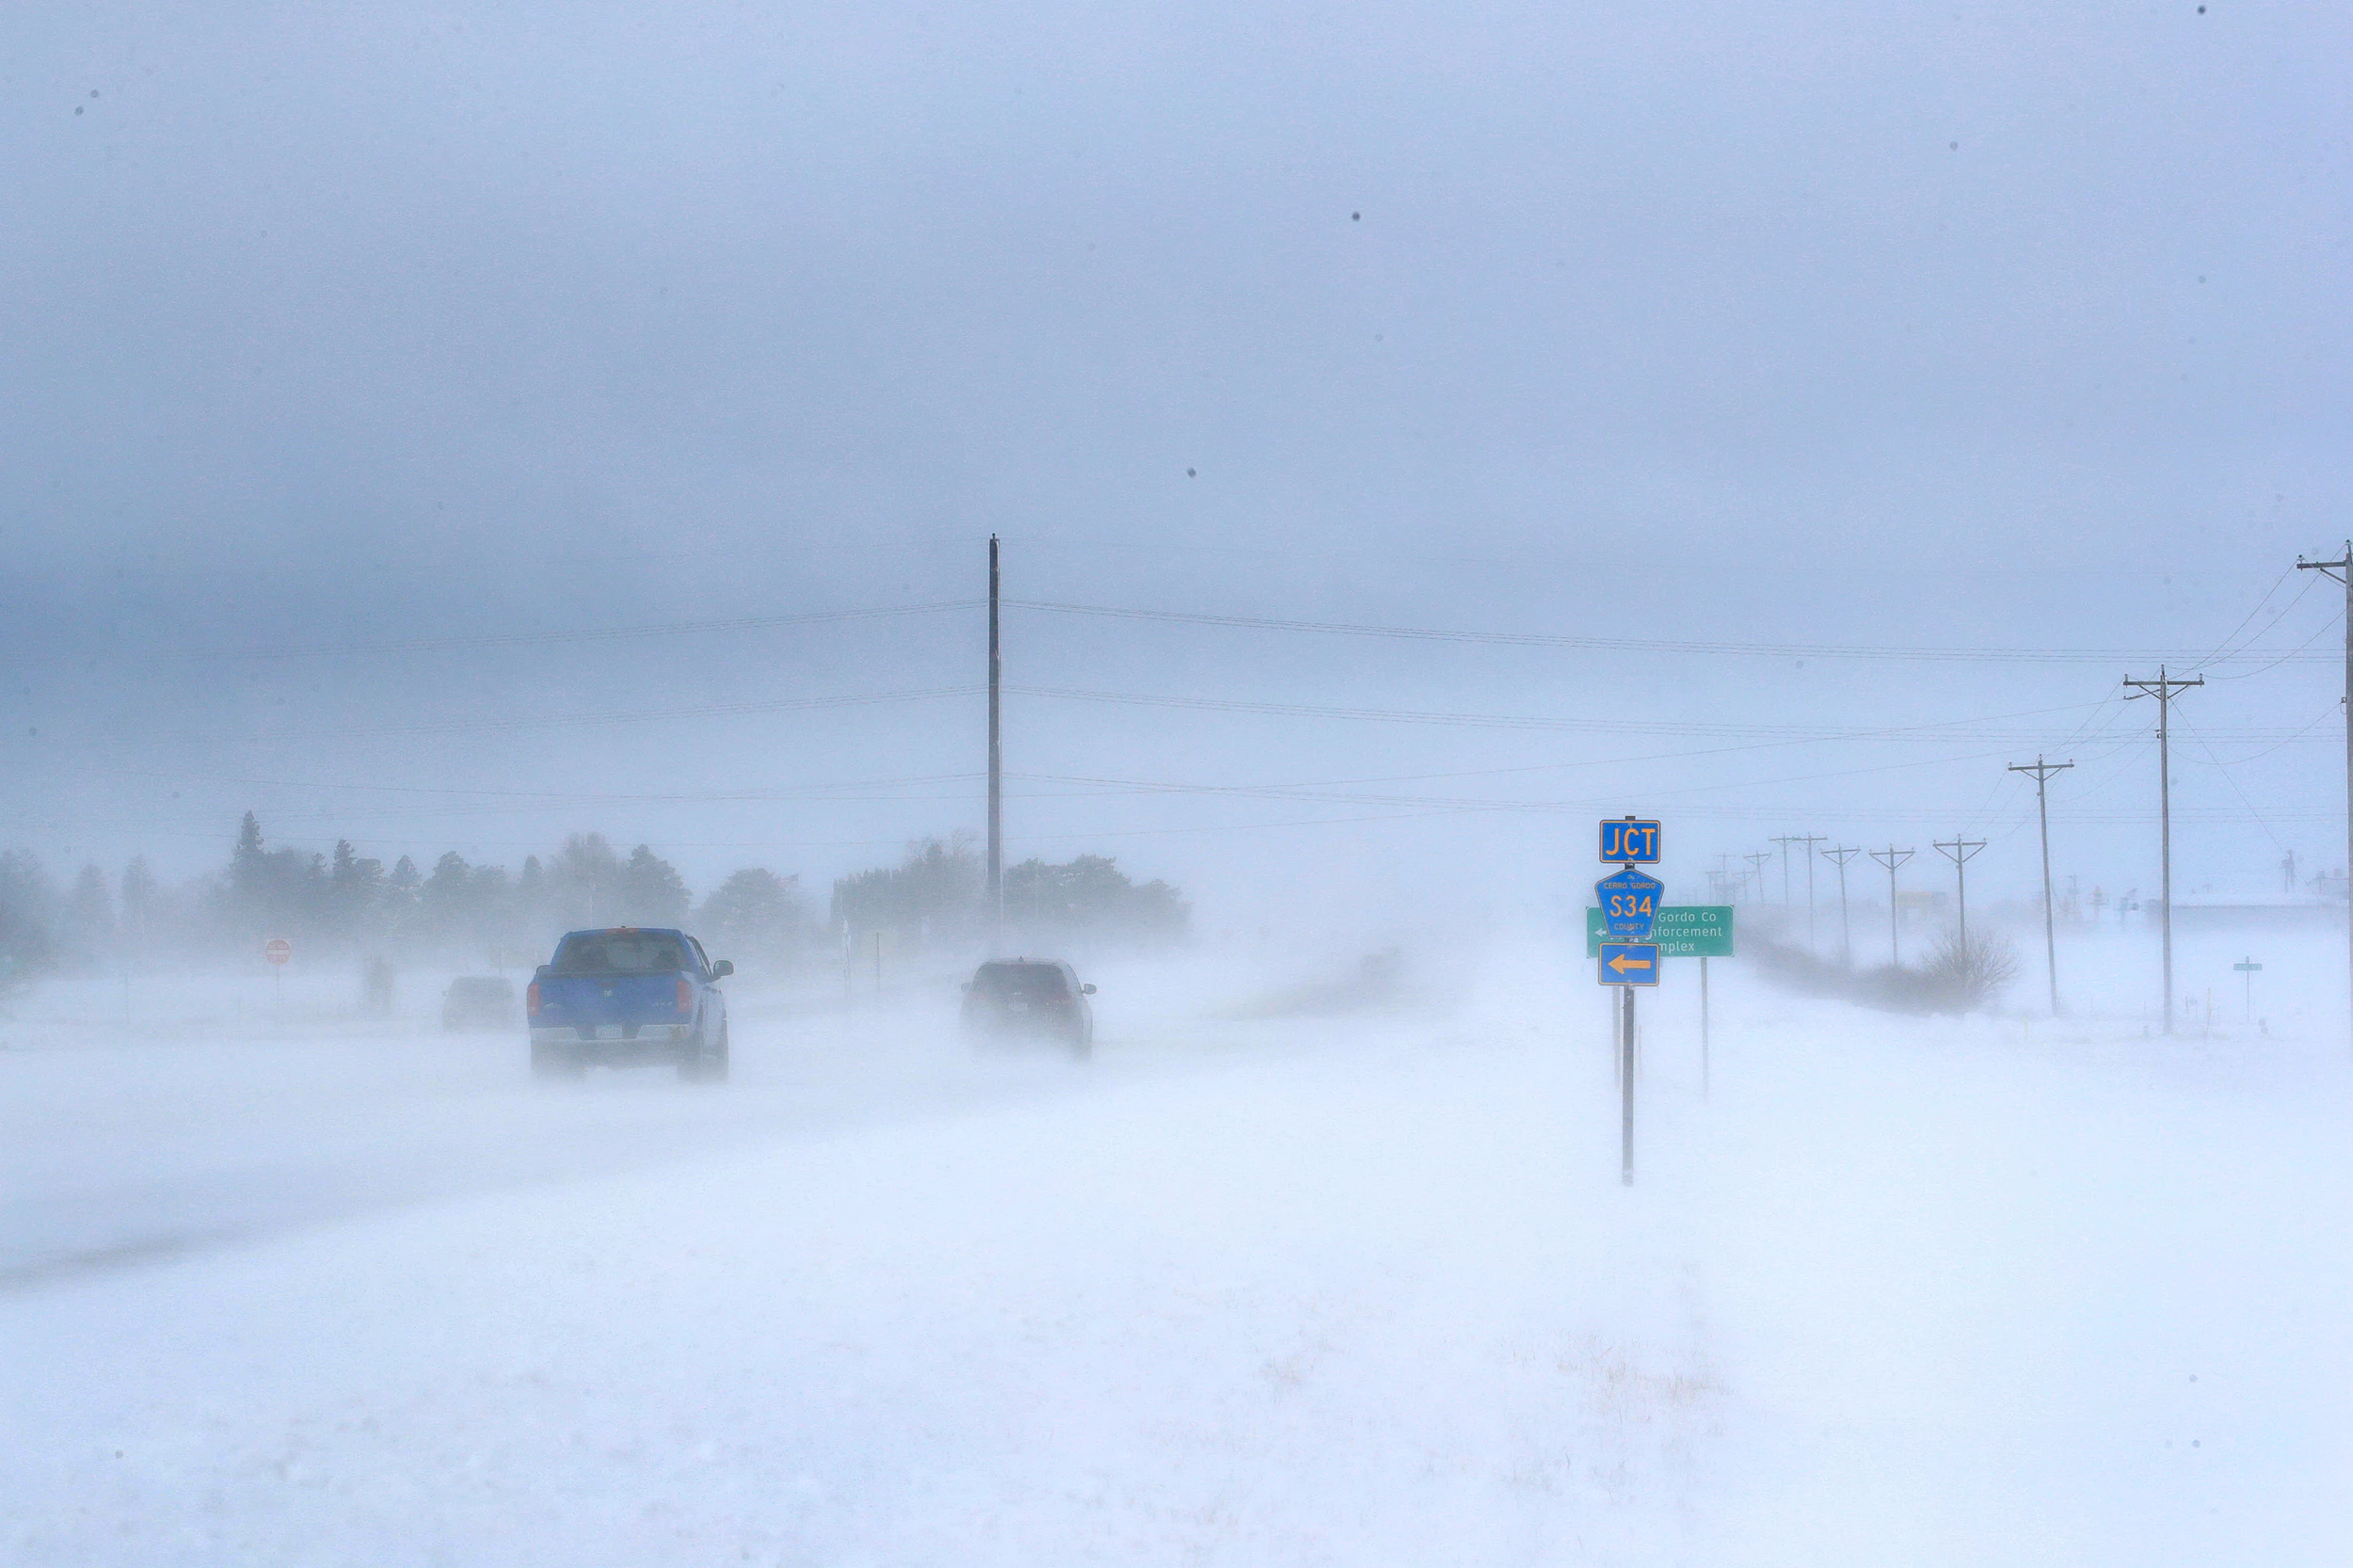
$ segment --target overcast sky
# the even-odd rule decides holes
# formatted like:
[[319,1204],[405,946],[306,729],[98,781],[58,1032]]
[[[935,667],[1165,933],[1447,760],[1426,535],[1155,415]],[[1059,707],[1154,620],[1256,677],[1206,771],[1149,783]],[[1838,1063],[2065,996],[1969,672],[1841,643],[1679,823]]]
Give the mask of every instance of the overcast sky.
[[[2349,13],[2332,5],[1695,5],[14,7],[0,56],[0,522],[11,565],[0,608],[0,837],[63,870],[144,852],[171,875],[218,865],[248,806],[278,842],[514,862],[579,827],[669,852],[699,888],[744,863],[826,881],[920,833],[979,828],[984,541],[1000,532],[1016,600],[1295,621],[1740,646],[1737,651],[1462,643],[1009,610],[1012,853],[1100,851],[1197,893],[1207,924],[1248,920],[1308,876],[1340,906],[1537,904],[1591,877],[1591,818],[1631,808],[1669,820],[1671,877],[1788,832],[1904,845],[1975,832],[1991,894],[2029,889],[2032,793],[2002,767],[2042,752],[2084,763],[2054,788],[2057,871],[2114,888],[2155,886],[2151,703],[2118,704],[2120,678],[2247,644],[2180,706],[2181,883],[2268,886],[2281,851],[2344,864],[2338,589],[2291,566],[2348,534]],[[1846,657],[1854,648],[2096,650],[2081,659]]]

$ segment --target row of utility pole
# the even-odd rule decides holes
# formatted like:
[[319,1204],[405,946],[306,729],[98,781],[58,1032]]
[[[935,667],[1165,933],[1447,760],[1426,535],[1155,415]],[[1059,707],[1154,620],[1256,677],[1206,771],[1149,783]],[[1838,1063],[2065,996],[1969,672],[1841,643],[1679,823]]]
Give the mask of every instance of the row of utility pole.
[[[1000,540],[992,534],[988,545],[987,799],[985,898],[993,933],[1002,935],[1002,820],[1000,700]],[[2169,705],[2181,693],[2204,685],[2203,677],[2173,678],[2163,664],[2154,679],[2123,678],[2128,700],[2151,697],[2156,701],[2160,780],[2160,906],[2164,1032],[2173,1034],[2175,1018],[2172,927],[2169,787]],[[2346,797],[2346,865],[2353,869],[2353,539],[2346,540],[2342,555],[2332,560],[2297,560],[2297,568],[2319,571],[2345,587],[2345,723]],[[2033,763],[2010,764],[2008,770],[2033,777],[2037,786],[2048,990],[2052,1013],[2060,1011],[2056,962],[2055,913],[2050,856],[2047,794],[2050,778],[2075,766],[2072,760],[2053,763],[2039,756]],[[1784,906],[1792,903],[1790,845],[1805,845],[1809,949],[1816,943],[1815,846],[1830,841],[1817,834],[1788,834],[1771,840],[1781,850]],[[1965,865],[1987,842],[1958,834],[1953,840],[1931,842],[1954,866],[1957,880],[1959,943],[1967,952]],[[1896,872],[1916,851],[1893,845],[1868,852],[1888,872],[1891,961],[1900,963]],[[1852,963],[1851,927],[1848,915],[1846,865],[1861,849],[1843,845],[1817,853],[1838,866],[1843,958]],[[2353,1004],[2353,870],[2349,870],[2346,920],[2348,1002]],[[1745,854],[1750,870],[1738,879],[1759,881],[1772,851]],[[1733,872],[1720,868],[1719,886],[1733,886]]]
[[[2162,664],[2155,678],[2123,678],[2127,701],[2149,697],[2156,702],[2159,763],[2160,863],[2159,906],[2164,1032],[2175,1032],[2176,1008],[2172,925],[2169,743],[2171,701],[2206,682],[2201,675],[2177,679]],[[2031,763],[2009,764],[2007,770],[2032,777],[2036,784],[2049,1008],[2056,1016],[2060,1010],[2056,957],[2055,903],[2050,856],[2048,790],[2051,778],[2075,766],[2073,761],[2053,762],[2040,756]],[[2346,540],[2343,554],[2332,560],[2297,560],[2297,569],[2318,570],[2345,588],[2344,713],[2345,753],[2346,864],[2353,867],[2353,540]],[[1968,947],[1965,863],[1986,845],[1959,834],[1954,840],[1933,841],[1933,847],[1954,865],[1957,881],[1958,940],[1964,954]],[[1889,873],[1891,962],[1901,963],[1896,873],[1916,852],[1893,845],[1868,852]],[[1851,963],[1851,933],[1847,921],[1845,864],[1857,851],[1843,847],[1820,853],[1839,864],[1843,949],[1846,962]],[[1784,906],[1791,902],[1788,846],[1822,842],[1814,835],[1782,835],[1772,840],[1783,855]],[[2346,921],[2348,1002],[2353,1002],[2353,878],[2349,878]],[[1808,861],[1808,941],[1813,946],[1815,927],[1811,857]],[[1744,855],[1755,878],[1771,856],[1769,850]],[[1721,871],[1719,884],[1732,886],[1732,872]]]

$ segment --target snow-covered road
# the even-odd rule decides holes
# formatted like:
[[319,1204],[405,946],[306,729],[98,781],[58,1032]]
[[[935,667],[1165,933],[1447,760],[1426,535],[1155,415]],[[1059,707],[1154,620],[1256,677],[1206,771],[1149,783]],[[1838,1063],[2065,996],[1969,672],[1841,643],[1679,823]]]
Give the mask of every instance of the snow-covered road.
[[67,1048],[57,1048],[59,1029],[29,1029],[36,1048],[0,1052],[0,1288],[214,1247],[363,1212],[507,1187],[591,1176],[777,1138],[794,1138],[994,1098],[1068,1092],[1087,1086],[1051,1060],[976,1060],[947,1038],[937,1008],[913,1004],[886,1011],[809,1011],[805,1000],[752,991],[740,1004],[735,1079],[725,1092],[683,1093],[666,1070],[601,1073],[566,1093],[523,1076],[524,1047],[514,1032],[443,1034],[426,1017],[374,1021],[312,1010],[242,1027],[222,1018],[158,1032],[84,1020]]
[[[1107,1032],[1096,1064],[965,1055],[938,1032],[875,1020],[739,1034],[740,1082],[712,1093],[641,1074],[548,1096],[462,1037],[119,1045],[0,1054],[18,1272],[0,1300],[0,1401],[13,1461],[0,1490],[0,1557],[23,1562],[999,1563],[1081,1562],[2321,1563],[2353,1552],[2341,1496],[2353,1463],[2351,1070],[2329,1041],[2142,1042],[2134,1030],[1895,1021],[1722,984],[1715,1096],[1698,1101],[1683,1003],[1663,996],[1647,1016],[1641,1184],[1619,1189],[1609,1074],[1591,994],[1519,953],[1447,1016]],[[107,1241],[144,1228],[186,1249],[96,1266]]]

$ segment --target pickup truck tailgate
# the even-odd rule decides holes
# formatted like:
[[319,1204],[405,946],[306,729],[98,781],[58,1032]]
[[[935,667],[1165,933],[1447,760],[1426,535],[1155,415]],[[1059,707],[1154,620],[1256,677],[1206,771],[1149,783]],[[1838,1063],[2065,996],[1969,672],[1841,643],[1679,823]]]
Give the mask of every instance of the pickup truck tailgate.
[[678,1007],[680,977],[674,974],[634,975],[552,975],[540,982],[541,1008],[535,1021],[539,1027],[568,1026],[594,1029],[603,1025],[668,1024],[687,1021]]

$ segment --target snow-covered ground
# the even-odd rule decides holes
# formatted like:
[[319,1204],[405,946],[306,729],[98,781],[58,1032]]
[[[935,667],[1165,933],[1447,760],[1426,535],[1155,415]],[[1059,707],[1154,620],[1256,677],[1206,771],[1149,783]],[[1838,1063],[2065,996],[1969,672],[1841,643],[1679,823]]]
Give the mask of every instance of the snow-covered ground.
[[[1754,989],[1737,962],[1717,965],[1712,1096],[1700,1099],[1689,976],[1645,1002],[1640,1184],[1622,1189],[1601,997],[1574,955],[1536,943],[1495,953],[1458,1006],[1355,1016],[1258,1017],[1198,972],[1105,977],[1096,1061],[964,1052],[929,1002],[831,1016],[744,989],[734,1084],[710,1089],[644,1073],[546,1089],[524,1081],[515,1043],[337,1018],[328,1004],[120,1032],[96,998],[27,1005],[0,1057],[5,1172],[0,1559],[29,1563],[2336,1563],[2353,1555],[2344,1480],[2353,1473],[2353,1064],[2329,986],[2343,949],[2312,936],[2280,944],[2272,1032],[2144,1041],[2139,1021],[1898,1020]],[[2084,998],[2137,988],[2147,943],[2122,937],[2073,949]]]

